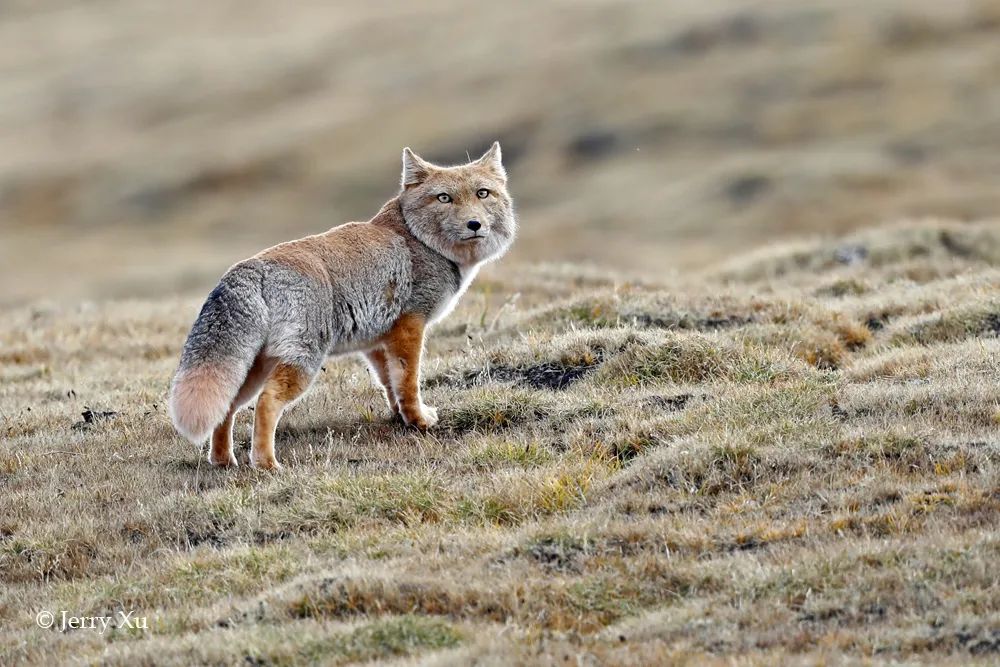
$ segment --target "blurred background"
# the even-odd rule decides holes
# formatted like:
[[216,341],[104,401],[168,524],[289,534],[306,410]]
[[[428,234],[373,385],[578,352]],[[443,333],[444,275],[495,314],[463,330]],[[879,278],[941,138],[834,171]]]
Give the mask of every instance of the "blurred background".
[[208,289],[230,264],[269,245],[372,215],[397,189],[400,150],[407,145],[434,161],[457,162],[501,140],[521,218],[522,237],[501,271],[525,262],[585,262],[661,280],[726,259],[732,253],[790,238],[835,233],[905,217],[992,218],[1000,209],[1000,0],[672,0],[668,1],[570,0],[471,3],[454,0],[341,2],[90,0],[7,0],[0,3],[0,303],[171,294]]

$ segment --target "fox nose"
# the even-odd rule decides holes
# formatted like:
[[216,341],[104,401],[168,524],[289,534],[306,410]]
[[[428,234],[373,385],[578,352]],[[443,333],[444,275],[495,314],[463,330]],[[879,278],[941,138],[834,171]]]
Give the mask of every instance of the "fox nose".
[[471,220],[467,222],[467,227],[474,232],[479,230],[481,227],[481,223],[476,220]]

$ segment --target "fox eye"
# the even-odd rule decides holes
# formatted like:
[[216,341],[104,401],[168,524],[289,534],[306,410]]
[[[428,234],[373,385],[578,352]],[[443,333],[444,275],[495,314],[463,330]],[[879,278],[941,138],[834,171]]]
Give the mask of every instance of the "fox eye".
[[452,197],[445,193],[441,193],[436,196],[438,200],[443,203],[452,203]]
[[477,191],[477,197],[481,199],[485,199],[486,198],[490,195],[490,191],[488,189],[482,188]]

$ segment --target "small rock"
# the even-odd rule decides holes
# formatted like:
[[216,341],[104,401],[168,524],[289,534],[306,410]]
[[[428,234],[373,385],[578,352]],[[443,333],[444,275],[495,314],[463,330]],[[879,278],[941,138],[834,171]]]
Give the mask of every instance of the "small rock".
[[88,428],[98,422],[110,419],[116,418],[119,413],[115,411],[97,411],[85,406],[85,410],[81,414],[84,420],[74,423],[73,428],[78,430]]
[[848,244],[838,247],[834,254],[834,258],[838,263],[846,265],[853,265],[863,261],[868,257],[868,250],[865,246],[858,244]]

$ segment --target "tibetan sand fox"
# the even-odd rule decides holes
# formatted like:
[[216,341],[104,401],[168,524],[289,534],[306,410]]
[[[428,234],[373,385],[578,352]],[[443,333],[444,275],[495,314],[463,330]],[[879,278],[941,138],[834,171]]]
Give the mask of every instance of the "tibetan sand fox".
[[456,167],[435,166],[404,148],[401,189],[368,223],[349,222],[319,234],[275,246],[231,267],[206,299],[185,343],[171,389],[169,407],[176,430],[198,445],[211,434],[209,461],[216,466],[236,466],[232,442],[233,419],[238,410],[256,399],[250,462],[255,468],[279,468],[274,449],[275,427],[284,409],[305,394],[327,356],[360,352],[365,357],[395,417],[423,431],[437,423],[436,409],[421,402],[420,361],[427,328],[450,312],[484,263],[503,255],[515,238],[516,222],[498,142],[479,159]]

